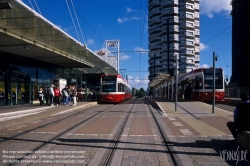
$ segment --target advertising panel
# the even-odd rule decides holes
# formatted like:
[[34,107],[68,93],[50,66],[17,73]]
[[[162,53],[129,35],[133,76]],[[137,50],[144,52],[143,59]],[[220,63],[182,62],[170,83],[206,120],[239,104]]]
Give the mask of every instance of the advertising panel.
[[67,80],[65,79],[58,78],[60,79],[57,81],[59,81],[59,85],[60,91],[64,88],[65,88],[65,85],[67,85]]
[[25,101],[25,76],[23,75],[18,75],[18,81],[17,79],[18,83],[18,87],[17,85],[18,89],[18,96],[19,104],[23,104]]

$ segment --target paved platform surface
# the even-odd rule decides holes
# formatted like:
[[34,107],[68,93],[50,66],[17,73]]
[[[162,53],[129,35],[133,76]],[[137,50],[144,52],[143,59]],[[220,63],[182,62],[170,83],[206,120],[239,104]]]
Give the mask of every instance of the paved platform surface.
[[88,106],[92,105],[96,105],[98,103],[95,101],[86,101],[82,102],[77,102],[77,105],[72,105],[66,106],[60,105],[56,106],[44,105],[40,106],[40,104],[27,104],[21,105],[5,106],[1,106],[0,109],[0,127],[7,121],[13,119],[21,118],[26,117],[37,115],[48,116],[48,115],[53,113],[53,114],[71,111],[79,108]]
[[[170,148],[177,160],[178,165],[193,165],[197,166],[210,165],[250,165],[250,159],[249,152],[242,148],[237,146],[236,142],[229,131],[226,125],[228,122],[233,120],[233,113],[215,107],[215,113],[212,113],[212,106],[199,102],[178,102],[177,112],[175,109],[175,103],[170,101],[166,101],[154,98],[153,100],[161,110],[155,111],[156,117],[163,128],[164,132],[168,139],[168,144]],[[157,128],[146,106],[142,104],[138,104],[132,113],[125,128],[118,146],[116,155],[111,165],[170,165],[167,160],[165,149],[157,131]],[[100,162],[101,156],[107,147],[108,141],[120,125],[124,113],[122,110],[128,109],[125,104],[120,110],[116,108],[108,112],[94,120],[89,122],[84,128],[80,127],[71,133],[60,138],[59,142],[65,143],[59,146],[54,146],[57,144],[50,144],[44,148],[49,148],[53,150],[76,150],[85,147],[86,155],[85,161],[91,165],[95,165]],[[92,104],[98,104],[89,100],[88,102],[80,102],[75,106],[59,106],[55,107],[34,105],[24,105],[18,106],[0,107],[0,119],[4,116],[9,117],[11,113],[16,114],[24,112],[33,112],[39,110],[46,110],[51,109],[52,111],[41,112],[42,115],[46,112],[60,113]],[[73,117],[71,120],[67,119],[67,124],[64,122],[59,123],[52,126],[39,129],[35,132],[31,133],[27,136],[29,139],[34,138],[34,140],[38,139],[39,134],[46,132],[51,134],[46,134],[42,140],[56,132],[61,132],[58,128],[62,129],[66,125],[82,120],[83,116]],[[147,159],[151,162],[146,163],[143,161]],[[13,148],[22,147],[13,145]],[[6,122],[2,121],[0,126]],[[100,127],[105,125],[105,129]],[[93,156],[97,156],[92,161]],[[87,118],[88,114],[83,117]]]
[[[185,165],[250,165],[250,156],[248,151],[238,146],[237,145],[235,140],[231,134],[227,127],[227,122],[233,121],[233,113],[215,107],[214,113],[212,113],[212,106],[204,103],[195,101],[183,102],[177,102],[177,111],[175,111],[175,102],[161,99],[154,98],[153,100],[158,106],[162,112],[163,117],[161,117],[163,125],[164,123],[171,129],[166,131],[170,146],[175,153],[178,159]],[[240,154],[244,154],[243,156]]]

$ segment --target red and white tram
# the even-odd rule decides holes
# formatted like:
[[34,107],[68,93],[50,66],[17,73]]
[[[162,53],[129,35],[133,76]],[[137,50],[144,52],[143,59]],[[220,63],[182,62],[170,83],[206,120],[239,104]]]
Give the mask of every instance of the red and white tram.
[[121,75],[117,74],[118,75],[103,75],[101,76],[101,80],[100,99],[99,103],[108,103],[106,102],[114,103],[118,103],[131,98],[132,96],[131,88],[127,82]]
[[[191,86],[192,91],[190,95],[191,100],[208,101],[212,101],[213,95],[213,68],[200,68],[202,69],[197,69],[190,72],[178,78],[179,90],[179,97],[182,97],[185,93],[187,86]],[[224,76],[223,69],[221,68],[216,68],[215,71],[215,100],[218,101],[223,101],[224,99],[225,94],[224,89]]]

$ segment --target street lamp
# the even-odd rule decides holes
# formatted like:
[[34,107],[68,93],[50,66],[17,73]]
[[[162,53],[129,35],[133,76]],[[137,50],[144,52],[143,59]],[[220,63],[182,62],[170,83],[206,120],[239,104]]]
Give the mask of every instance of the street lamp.
[[212,113],[214,113],[214,108],[215,110],[214,106],[215,108],[215,61],[219,60],[218,59],[218,54],[217,56],[215,52],[213,52],[213,100]]
[[176,63],[175,72],[175,111],[177,111],[177,107],[178,97],[178,57],[176,54],[175,59],[175,65]]
[[170,73],[169,62],[169,61],[170,57],[169,59],[170,54],[170,50],[168,49],[170,49],[169,42],[169,22],[171,18],[172,17],[168,18],[167,19],[167,50],[168,48],[167,54],[168,68],[168,73]]

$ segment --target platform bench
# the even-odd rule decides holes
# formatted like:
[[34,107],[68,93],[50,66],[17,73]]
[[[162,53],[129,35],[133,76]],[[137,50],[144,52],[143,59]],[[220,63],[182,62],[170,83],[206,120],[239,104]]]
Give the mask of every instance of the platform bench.
[[250,150],[250,131],[242,131],[242,134],[237,134],[237,145],[238,145],[244,148],[245,149]]

